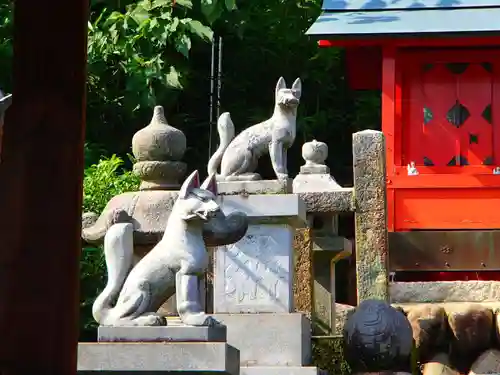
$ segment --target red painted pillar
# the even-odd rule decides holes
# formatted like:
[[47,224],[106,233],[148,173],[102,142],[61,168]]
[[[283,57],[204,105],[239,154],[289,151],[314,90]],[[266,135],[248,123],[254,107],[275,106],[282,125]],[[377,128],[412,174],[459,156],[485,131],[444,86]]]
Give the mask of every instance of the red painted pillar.
[[4,127],[2,155],[0,166],[0,375],[41,374],[76,374],[76,359],[78,334],[79,266],[85,108],[86,52],[88,0],[53,0],[49,1],[15,0],[14,37],[13,103],[7,114]]

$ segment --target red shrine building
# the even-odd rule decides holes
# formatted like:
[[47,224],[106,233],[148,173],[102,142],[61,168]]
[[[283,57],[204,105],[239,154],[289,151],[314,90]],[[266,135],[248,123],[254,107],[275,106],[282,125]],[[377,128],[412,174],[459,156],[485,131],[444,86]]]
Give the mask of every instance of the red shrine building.
[[386,138],[387,198],[387,218],[390,235],[390,261],[392,270],[495,270],[500,268],[500,257],[495,257],[493,250],[500,245],[500,193],[500,0],[323,0],[323,12],[306,33],[316,39],[321,47],[345,48],[348,81],[353,89],[375,89],[381,91],[382,101],[381,128]]

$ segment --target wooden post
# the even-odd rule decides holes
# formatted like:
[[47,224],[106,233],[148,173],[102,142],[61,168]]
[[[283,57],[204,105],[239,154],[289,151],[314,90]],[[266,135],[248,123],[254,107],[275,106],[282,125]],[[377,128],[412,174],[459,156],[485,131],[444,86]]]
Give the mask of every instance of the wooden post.
[[353,134],[354,191],[355,200],[356,264],[358,303],[368,299],[378,299],[389,301],[388,282],[389,275],[388,266],[387,214],[386,195],[386,177],[385,144],[383,132],[378,131],[366,130]]
[[63,375],[76,374],[79,296],[79,272],[84,128],[85,118],[86,44],[87,34],[88,0],[52,0],[48,2],[25,0],[15,0],[14,37],[13,103],[6,116],[4,128],[2,158],[0,171],[0,375],[39,374]]

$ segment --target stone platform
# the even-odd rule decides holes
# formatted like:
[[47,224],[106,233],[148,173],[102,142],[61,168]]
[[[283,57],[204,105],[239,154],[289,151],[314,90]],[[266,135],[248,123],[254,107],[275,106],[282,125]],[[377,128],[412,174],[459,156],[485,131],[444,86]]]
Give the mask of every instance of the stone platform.
[[213,316],[227,327],[227,343],[240,350],[240,360],[242,366],[307,366],[311,360],[311,328],[309,319],[300,313],[264,313],[262,314],[214,314]]
[[240,351],[240,375],[316,375],[321,372],[318,368],[310,366],[312,361],[311,354],[311,324],[309,319],[300,313],[251,313],[247,314],[214,314],[214,317],[227,327],[227,343]]
[[103,373],[166,374],[182,372],[183,374],[200,373],[220,373],[234,375],[239,375],[240,369],[240,361],[239,350],[226,343],[226,326],[208,327],[189,327],[176,325],[160,327],[98,327],[98,343],[80,343],[78,347],[78,370],[79,374]]
[[317,367],[309,367],[287,366],[279,366],[281,367],[273,366],[264,367],[260,366],[242,366],[240,369],[240,375],[318,375],[322,373]]
[[100,326],[98,329],[98,342],[226,342],[227,336],[227,331],[225,326],[213,327],[195,327],[177,326],[148,327],[114,327]]

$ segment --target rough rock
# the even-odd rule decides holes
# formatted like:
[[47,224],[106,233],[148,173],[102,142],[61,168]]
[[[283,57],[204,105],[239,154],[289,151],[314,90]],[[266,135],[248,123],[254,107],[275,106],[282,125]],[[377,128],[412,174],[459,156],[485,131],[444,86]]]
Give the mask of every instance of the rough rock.
[[433,357],[429,362],[425,363],[422,367],[422,375],[460,375],[460,373],[455,369],[452,366],[448,355],[443,353],[439,353]]
[[467,370],[480,353],[490,348],[493,341],[493,320],[494,316],[492,310],[486,307],[474,305],[466,305],[459,309],[448,312],[448,323],[453,337],[451,341],[451,358],[453,362],[459,370],[463,371]]
[[480,355],[476,361],[475,360],[473,364],[469,373],[469,375],[497,374],[500,374],[500,351],[493,349],[489,349]]
[[418,303],[441,302],[496,302],[500,300],[500,281],[450,281],[448,282],[394,282],[389,284],[391,303]]
[[408,312],[407,317],[412,327],[415,345],[418,350],[419,358],[421,362],[425,362],[431,359],[436,353],[443,352],[447,352],[450,332],[448,327],[445,309],[443,307],[427,304],[412,309]]
[[383,133],[379,131],[366,130],[353,134],[353,157],[355,213],[356,253],[356,263],[358,300],[361,301],[374,298],[389,302],[388,282],[389,278],[388,267],[388,243],[387,226],[385,140]]
[[295,278],[293,288],[295,311],[303,313],[310,318],[313,308],[312,293],[313,283],[312,258],[312,243],[310,235],[310,229],[297,229],[295,232],[294,240],[295,260],[294,258],[295,270]]
[[339,188],[338,190],[326,192],[313,192],[299,193],[299,197],[305,202],[308,213],[333,212],[349,212],[354,211],[353,194],[353,188]]

